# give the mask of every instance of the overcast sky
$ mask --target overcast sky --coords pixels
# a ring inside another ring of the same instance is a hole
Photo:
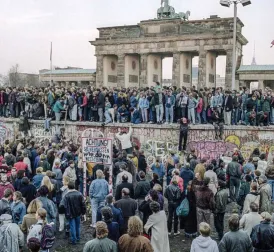
[[[21,72],[38,73],[38,69],[49,68],[50,41],[53,41],[53,65],[62,67],[71,66],[76,66],[84,68],[96,68],[96,60],[94,54],[94,47],[87,42],[94,39],[99,35],[96,27],[137,24],[141,20],[154,18],[160,5],[160,0],[64,0],[0,0],[0,74],[6,74],[11,66],[18,63]],[[256,56],[257,64],[274,64],[274,48],[270,49],[270,44],[274,37],[273,18],[274,0],[252,0],[252,5],[245,7],[239,6],[238,15],[245,25],[243,32],[244,36],[249,40],[249,44],[244,48],[244,64],[250,64],[253,56],[254,41],[256,41]],[[179,12],[191,11],[191,19],[202,19],[216,14],[222,17],[229,17],[233,15],[233,8],[226,8],[219,5],[219,0],[170,0],[171,5]],[[166,61],[164,65],[164,77],[171,77],[171,65]],[[218,59],[217,71],[223,75],[224,69],[223,60]]]

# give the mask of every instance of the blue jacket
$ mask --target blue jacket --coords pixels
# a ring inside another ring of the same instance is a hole
[[[185,191],[189,182],[190,181],[194,179],[194,174],[192,170],[189,169],[191,168],[184,168],[184,167],[181,169],[180,176],[183,180],[184,182],[184,191]]]
[[[175,98],[172,94],[170,97],[167,95],[165,97],[165,103],[166,101],[165,106],[168,108],[170,108],[175,106]],[[170,103],[168,103],[168,99],[170,98]]]
[[[128,110],[125,108],[124,110],[121,106],[120,108],[119,106],[118,111],[119,114],[124,113],[123,117],[124,116],[128,116],[129,114]]]
[[[144,109],[144,108],[147,109],[149,108],[149,102],[147,98],[140,98],[139,101],[139,108]]]
[[[223,103],[223,96],[221,95],[216,95],[211,98],[212,99],[211,108],[222,107]]]
[[[159,178],[163,178],[165,174],[165,169],[163,164],[161,163],[160,162],[160,167],[157,168],[155,164],[152,165],[151,169],[153,172],[153,173],[157,174]]]
[[[137,124],[141,123],[141,119],[139,111],[136,109],[135,109],[131,115],[131,123],[136,124]]]
[[[107,223],[108,231],[109,231],[108,234],[108,238],[116,242],[117,243],[120,237],[119,226],[117,222],[110,222],[112,223]]]
[[[95,179],[91,184],[90,186],[89,195],[91,199],[102,200],[106,199],[105,198],[109,193],[109,187],[107,181],[104,179]]]
[[[124,221],[122,211],[120,208],[117,208],[112,205],[107,204],[106,206],[110,207],[112,211],[113,217],[113,221],[118,223],[121,228],[124,224]],[[104,206],[101,206],[100,208],[99,206],[96,217],[96,222],[101,221],[102,221],[102,217],[101,210]]]
[[[13,202],[11,205],[11,209],[12,213],[13,223],[20,224],[22,224],[23,218],[26,214],[26,208],[25,204],[21,201],[17,202]]]
[[[138,101],[136,97],[135,96],[131,96],[130,99],[130,106],[136,108],[138,103]]]
[[[38,174],[34,176],[33,179],[33,185],[37,188],[35,189],[39,189],[41,185],[42,180],[44,176],[43,174]]]
[[[42,202],[42,206],[47,212],[47,222],[50,223],[52,222],[56,223],[57,210],[54,203],[52,202],[54,201],[52,201],[46,197],[38,197],[37,199],[41,201]]]

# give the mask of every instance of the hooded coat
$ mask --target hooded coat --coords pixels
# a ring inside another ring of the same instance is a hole
[[[191,249],[190,252],[219,252],[219,250],[216,241],[212,240],[211,237],[203,237],[201,234],[200,236],[194,239],[191,245]]]

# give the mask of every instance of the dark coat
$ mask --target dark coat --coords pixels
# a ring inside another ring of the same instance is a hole
[[[103,93],[101,91],[98,95],[97,108],[104,108],[105,106],[105,98]]]
[[[228,96],[224,98],[224,101],[223,106],[225,111],[228,112],[232,111],[233,107],[233,102],[232,97],[233,96],[229,95]],[[226,101],[227,99],[227,103]]]
[[[254,252],[267,252],[265,251],[273,252],[274,250],[274,225],[271,225],[270,222],[264,221],[262,221],[262,222],[254,227],[253,227],[252,231],[251,236],[250,235],[253,244],[254,250],[255,248]]]
[[[140,171],[144,171],[146,173],[147,164],[146,159],[144,155],[139,155],[138,162],[138,170]]]
[[[31,184],[25,185],[23,183],[20,189],[20,193],[21,191],[22,195],[26,200],[27,205],[29,205],[31,201],[35,199],[36,197],[37,191],[35,186]]]
[[[123,226],[124,223],[123,214],[121,210],[122,209],[117,208],[112,205],[105,205],[111,208],[113,216],[113,221],[118,223],[120,227]],[[101,206],[100,208],[99,206],[96,217],[96,222],[101,221],[102,221],[102,217],[101,210],[104,206]]]
[[[144,199],[148,194],[150,190],[150,183],[144,179],[144,180],[139,181],[137,184],[137,185],[135,189],[135,199]]]
[[[7,214],[12,215],[11,208],[9,202],[4,199],[1,199],[0,202],[0,216],[3,214]]]
[[[108,238],[116,242],[118,242],[118,241],[120,237],[119,224],[116,222],[110,222],[112,223],[107,223],[108,231],[109,231],[108,234]]]
[[[117,201],[121,199],[122,197],[122,189],[124,188],[128,188],[130,192],[130,197],[133,198],[134,198],[134,191],[133,184],[131,183],[126,182],[122,182],[122,183],[118,185],[116,189],[115,200]]]

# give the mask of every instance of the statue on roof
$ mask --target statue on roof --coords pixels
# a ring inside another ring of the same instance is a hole
[[[175,18],[180,18],[184,20],[184,21],[188,20],[190,15],[190,11],[188,11],[185,13],[182,12],[178,13],[175,12],[175,8],[173,7],[169,4],[169,0],[161,0],[161,7],[158,9],[157,13],[157,17],[158,19]]]

